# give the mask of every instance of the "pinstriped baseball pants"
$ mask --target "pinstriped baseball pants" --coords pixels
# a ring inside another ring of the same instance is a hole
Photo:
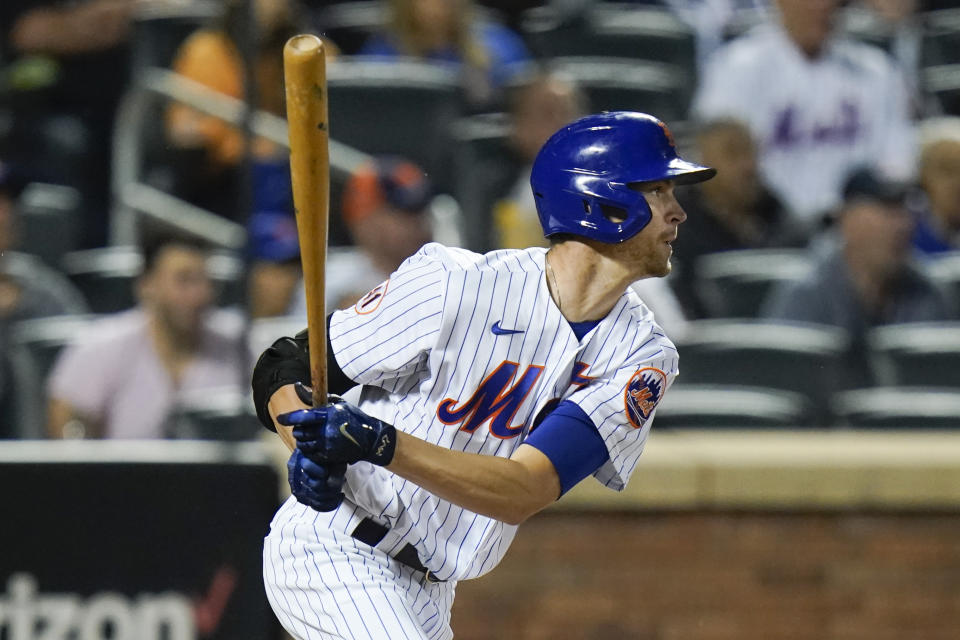
[[[454,636],[449,623],[455,588],[454,582],[430,583],[423,580],[423,575],[398,562],[384,552],[360,542],[330,526],[338,516],[309,511],[310,518],[303,518],[304,510],[295,500],[290,500],[278,511],[264,544],[264,581],[268,600],[283,627],[298,640],[448,640]]]

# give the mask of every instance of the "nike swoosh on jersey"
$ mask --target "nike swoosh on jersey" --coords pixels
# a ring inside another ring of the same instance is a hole
[[[517,330],[505,329],[500,327],[500,321],[496,321],[491,327],[492,333],[496,335],[507,335],[523,333],[525,330]]]

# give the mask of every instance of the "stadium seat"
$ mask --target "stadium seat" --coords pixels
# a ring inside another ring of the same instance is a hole
[[[85,297],[92,312],[98,314],[117,312],[131,308],[136,304],[134,289],[134,283],[142,268],[142,257],[137,247],[117,246],[70,252],[63,257],[62,264],[64,271]]]
[[[677,66],[692,84],[696,77],[696,38],[693,29],[682,21],[669,8],[618,3],[599,3],[591,6],[578,15],[567,17],[553,5],[532,8],[523,15],[522,28],[533,48],[540,57],[550,58],[576,56],[606,56],[668,63]]]
[[[936,282],[951,294],[956,304],[960,304],[960,251],[954,251],[938,255],[930,260],[927,264],[927,274]]]
[[[20,439],[39,439],[44,437],[45,425],[44,387],[35,362],[26,348],[20,345],[13,345],[0,354],[0,391],[2,410],[0,417],[0,437]]]
[[[153,66],[169,68],[181,43],[196,30],[205,27],[211,26],[223,13],[223,3],[211,0],[191,0],[191,2],[155,2],[139,3],[133,17],[131,43],[131,71],[134,77],[144,69]]]
[[[384,27],[387,14],[382,0],[356,0],[332,3],[316,11],[316,22],[323,31],[323,35],[331,39],[337,46],[343,55],[356,55],[367,40]]]
[[[52,266],[60,265],[63,255],[77,248],[82,217],[81,207],[82,199],[78,191],[71,187],[60,185],[34,182],[28,185],[19,198],[17,213],[19,236],[18,248],[22,251],[39,257]]]
[[[497,198],[508,192],[520,170],[520,162],[510,150],[508,142],[510,127],[509,117],[503,113],[470,115],[458,121],[453,129],[455,142],[454,151],[455,183],[454,195],[462,207],[465,233],[465,247],[482,252],[495,248],[494,230],[490,217]]]
[[[341,0],[333,2],[321,2],[305,3],[316,6],[313,23],[317,25],[323,37],[331,39],[338,47],[342,55],[350,56],[358,54],[367,39],[387,26],[389,11],[386,0]],[[481,20],[498,20],[498,14],[479,3],[474,3],[472,10],[475,17]]]
[[[939,112],[956,115],[960,115],[960,63],[927,66],[920,70],[921,80],[921,87],[924,93],[932,103],[926,108]]]
[[[250,395],[240,394],[234,387],[225,389],[206,389],[193,393],[183,394],[168,421],[167,437],[177,439],[239,441],[253,439],[259,434],[261,427],[256,415]]]
[[[799,279],[811,269],[811,263],[808,253],[802,249],[744,249],[703,255],[697,259],[696,268],[697,280],[695,285],[710,317],[745,318],[758,317],[765,299],[773,286],[785,281]]]
[[[452,193],[451,126],[461,112],[461,93],[458,77],[453,67],[409,60],[362,57],[342,57],[329,67],[327,78],[329,98],[328,107],[331,139],[370,154],[391,154],[400,155],[416,162],[426,170],[439,191]]]
[[[843,361],[849,345],[849,337],[838,328],[807,324],[792,324],[745,320],[697,320],[690,322],[684,339],[677,342],[681,365],[681,380],[685,383],[755,386],[793,391],[806,397],[813,407],[816,421],[822,424],[829,423],[829,398],[843,381]]]
[[[928,11],[921,14],[922,23],[921,62],[922,66],[927,67],[956,63],[960,63],[960,8]]]
[[[960,389],[918,387],[910,388],[899,386],[853,390],[837,393],[832,400],[833,410],[841,425],[858,428],[934,429],[960,429]]]
[[[868,334],[868,344],[874,356],[881,381],[885,384],[903,386],[960,387],[960,322],[910,323],[877,327]]]
[[[226,252],[214,252],[207,261],[209,275],[215,284],[217,304],[222,307],[236,306],[240,307],[245,305],[246,297],[246,272],[243,260],[235,254]]]
[[[960,8],[952,8],[925,12],[921,14],[922,20],[920,62],[920,85],[927,102],[923,106],[926,111],[934,113],[960,114]]]
[[[43,385],[62,348],[72,341],[78,334],[90,324],[94,317],[90,315],[71,315],[29,320],[15,324],[12,330],[11,345],[13,352],[21,348],[29,360],[36,380]]]
[[[783,390],[735,385],[687,385],[680,382],[670,389],[656,410],[655,428],[789,428],[807,426],[814,417],[809,401],[800,394]]]
[[[569,75],[587,95],[592,112],[608,110],[629,110],[649,113],[673,125],[687,119],[694,83],[675,66],[667,63],[609,57],[556,57],[550,63],[557,71]]]
[[[882,49],[891,54],[894,53],[896,34],[893,24],[881,17],[877,11],[866,6],[855,5],[843,7],[839,12],[838,21],[840,29],[844,35],[859,41]]]

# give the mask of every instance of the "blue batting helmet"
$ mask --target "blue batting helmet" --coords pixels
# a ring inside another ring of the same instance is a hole
[[[620,111],[590,115],[569,124],[552,135],[540,150],[532,166],[531,185],[544,236],[567,233],[611,243],[623,242],[641,231],[651,220],[651,211],[642,193],[631,188],[630,184],[669,179],[679,184],[690,184],[711,179],[717,170],[686,161],[679,157],[670,131],[661,120],[643,113]]]

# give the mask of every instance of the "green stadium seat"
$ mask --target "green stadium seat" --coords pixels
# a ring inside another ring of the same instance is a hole
[[[805,249],[745,249],[708,254],[698,257],[695,267],[697,291],[707,310],[710,317],[725,318],[755,318],[759,316],[764,302],[771,289],[782,282],[800,279],[810,270],[812,264]]]
[[[817,424],[830,423],[829,399],[843,382],[844,361],[849,345],[849,337],[838,328],[807,324],[792,324],[740,319],[722,320],[715,319],[690,321],[684,339],[676,341],[680,356],[680,377],[684,384],[744,385],[792,391],[806,397],[812,406]]]
[[[654,424],[655,428],[787,428],[802,427],[809,424],[815,418],[809,401],[801,394],[783,390],[735,385],[688,385],[681,382],[674,385],[667,393],[657,409]]]
[[[897,386],[854,390],[837,393],[832,400],[833,410],[841,425],[857,428],[927,429],[960,429],[960,390],[953,388],[904,387]]]
[[[944,322],[940,323],[909,323],[879,327],[872,330],[868,336],[868,343],[875,360],[880,379],[887,384],[901,386],[953,387],[960,390],[960,322]]]

